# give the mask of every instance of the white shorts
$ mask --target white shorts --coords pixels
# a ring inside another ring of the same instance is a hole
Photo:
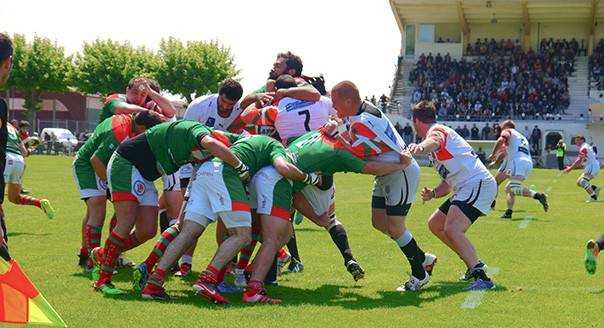
[[[329,210],[331,206],[335,204],[335,181],[329,190],[322,190],[313,185],[308,185],[303,188],[301,192],[312,207],[315,214],[320,216]]]
[[[415,201],[417,190],[419,185],[420,173],[420,169],[415,161],[404,170],[394,172],[384,176],[375,177],[372,198],[372,208],[386,209],[388,215],[406,216],[411,204]]]
[[[454,191],[453,195],[440,206],[439,210],[447,215],[450,204],[458,206],[467,217],[473,222],[480,216],[488,214],[491,210],[491,203],[495,200],[497,192],[497,185],[495,179],[491,177],[484,179],[474,179],[465,183]]]
[[[179,170],[179,174],[181,179],[185,179],[186,178],[190,179],[192,176],[194,170],[193,169],[193,165],[191,164],[187,164],[182,166],[181,166]]]
[[[180,181],[180,177],[179,172],[175,172],[175,173],[168,175],[162,175],[163,186],[163,190],[164,192],[173,191],[179,191],[181,190]]]
[[[282,218],[289,221],[291,216],[292,192],[292,182],[282,177],[273,166],[268,166],[259,170],[252,178],[249,187],[250,207],[256,209],[257,214],[274,216]]]
[[[590,164],[589,164],[584,167],[584,175],[587,175],[591,177],[591,178],[595,178],[599,174],[600,168],[599,162],[595,162]]]
[[[23,156],[7,152],[6,155],[6,159],[4,175],[4,179],[5,183],[18,184],[20,185],[25,165]]]
[[[525,180],[527,178],[533,168],[532,160],[524,159],[515,159],[508,162],[507,168],[507,172],[510,177],[521,177]]]
[[[72,166],[72,173],[79,193],[82,200],[86,200],[93,197],[107,196],[107,191],[108,187],[107,182],[101,179],[94,171],[90,166],[78,166],[75,160]]]
[[[210,161],[201,165],[197,171],[196,177],[189,188],[189,198],[186,205],[184,219],[195,222],[203,226],[215,221],[220,217],[227,228],[244,227],[251,227],[251,217],[249,204],[246,199],[240,199],[246,195],[243,184],[235,174],[223,174],[224,166],[222,162],[216,161]],[[230,196],[236,195],[235,200]]]
[[[153,181],[146,180],[136,167],[120,156],[114,153],[111,158],[108,165],[107,170],[108,183],[111,195],[113,201],[137,201],[140,206],[158,206],[158,193]],[[113,172],[114,168],[117,171]]]

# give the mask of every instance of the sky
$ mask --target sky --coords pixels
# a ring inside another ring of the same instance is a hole
[[[118,1],[114,0],[94,1],[71,1],[61,0],[45,1],[22,0],[18,1],[4,1],[0,8],[0,31],[24,34],[29,40],[35,35],[49,38],[63,46],[68,54],[80,51],[83,42],[108,38],[157,49],[161,39],[171,36],[184,40],[216,40],[231,49],[237,67],[240,71],[239,77],[246,92],[254,90],[264,84],[277,53],[289,50],[302,57],[305,75],[324,73],[328,87],[342,80],[350,80],[356,83],[362,95],[374,95],[389,94],[389,88],[392,83],[397,56],[400,51],[400,33],[387,0],[303,0],[299,1],[281,0],[269,0],[247,1],[243,0],[193,1],[172,0],[168,1]]]

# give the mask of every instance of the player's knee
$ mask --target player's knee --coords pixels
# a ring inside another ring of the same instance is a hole
[[[106,198],[104,197],[90,197],[86,202],[91,211],[95,211],[102,207],[105,207],[106,203]]]
[[[443,226],[443,231],[444,235],[448,238],[452,240],[456,239],[460,234],[464,234],[463,233],[459,228],[454,225],[450,224],[445,224],[444,228]]]
[[[397,222],[389,222],[387,226],[387,233],[391,238],[395,239],[401,236],[406,230],[405,225],[401,223]]]
[[[142,242],[149,240],[155,237],[157,231],[157,227],[155,226],[147,226],[138,233],[137,234],[137,238]]]
[[[251,231],[251,229],[236,229],[236,231],[233,235],[233,236],[241,246],[242,247],[246,246],[250,244],[252,240]]]
[[[443,232],[443,228],[441,224],[434,219],[432,219],[428,221],[428,226],[430,230],[433,234],[440,234]]]

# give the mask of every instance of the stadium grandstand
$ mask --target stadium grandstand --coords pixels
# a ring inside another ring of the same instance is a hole
[[[531,142],[533,157],[544,166],[554,166],[553,148],[560,138],[570,145],[575,135],[584,134],[588,141],[596,145],[604,145],[604,25],[597,22],[604,19],[604,3],[597,0],[571,1],[517,0],[495,1],[469,0],[390,0],[390,5],[401,35],[401,46],[387,110],[397,116],[400,127],[408,124],[411,105],[421,100],[434,100],[440,118],[472,139],[494,139],[497,129],[496,123],[507,118],[513,118]]]

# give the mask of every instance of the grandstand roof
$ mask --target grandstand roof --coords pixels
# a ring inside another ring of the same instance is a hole
[[[462,27],[473,24],[491,23],[494,17],[498,23],[557,22],[584,22],[588,24],[596,24],[598,20],[604,19],[604,1],[594,0],[493,0],[489,1],[483,0],[388,0],[401,32],[404,25],[410,23],[460,23]]]

